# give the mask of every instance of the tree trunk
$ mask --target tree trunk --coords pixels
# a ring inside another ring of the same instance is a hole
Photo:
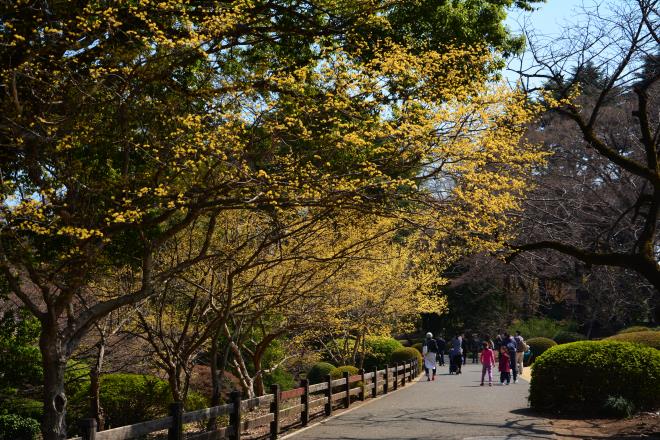
[[[183,402],[185,399],[184,392],[184,388],[182,385],[182,368],[179,366],[172,366],[168,371],[168,378],[171,390],[172,396],[175,402]]]
[[[220,333],[219,331],[212,344],[211,361],[211,378],[212,384],[211,407],[220,405],[222,393],[222,384],[229,361],[230,348],[229,344],[226,344],[223,355],[222,364],[218,365],[218,357],[220,347],[219,343]],[[217,425],[217,418],[214,417],[209,419],[207,426],[207,431],[212,431],[216,429]]]
[[[101,341],[98,346],[98,350],[96,362],[90,371],[90,417],[96,419],[97,423],[97,430],[101,432],[104,428],[104,416],[103,409],[100,402],[100,380],[105,348],[105,342]]]
[[[44,385],[42,431],[43,440],[65,440],[67,436],[65,418],[67,401],[64,384],[64,376],[68,357],[57,335],[57,327],[42,322],[42,328],[39,345],[42,356],[42,362],[44,374]]]

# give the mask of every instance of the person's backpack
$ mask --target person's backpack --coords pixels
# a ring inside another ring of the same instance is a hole
[[[434,339],[430,339],[426,341],[426,343],[427,351],[435,353],[437,353],[439,352],[437,344],[435,340]]]
[[[513,339],[515,339],[516,345],[516,351],[519,352],[525,352],[525,344],[522,337],[521,336],[517,336]]]

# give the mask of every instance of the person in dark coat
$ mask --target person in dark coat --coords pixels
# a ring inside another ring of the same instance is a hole
[[[505,332],[503,339],[503,346],[506,347],[509,356],[511,367],[511,374],[514,384],[518,383],[517,382],[517,376],[516,353],[516,342],[513,337],[506,333]]]
[[[446,349],[447,344],[442,335],[439,335],[436,341],[438,349],[438,361],[440,366],[444,366],[445,365],[444,356]]]

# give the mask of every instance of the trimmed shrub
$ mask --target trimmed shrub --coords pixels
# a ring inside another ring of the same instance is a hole
[[[619,331],[618,334],[624,334],[629,333],[642,332],[651,331],[652,329],[648,327],[644,326],[632,326],[627,328],[626,328]]]
[[[660,352],[650,348],[617,341],[580,341],[555,347],[538,357],[533,365],[529,399],[532,407],[538,410],[548,410],[556,412],[593,413],[606,407],[609,398],[613,396],[627,400],[638,410],[657,408],[660,403]]]
[[[403,345],[398,341],[390,337],[369,336],[365,338],[365,354],[363,364],[363,368],[369,372],[375,368],[383,368],[394,351],[403,347]]]
[[[37,420],[13,414],[7,415],[0,415],[0,440],[31,440],[36,439],[40,431],[39,423]]]
[[[418,365],[420,369],[423,367],[423,359],[421,353],[417,349],[410,347],[405,347],[394,351],[390,357],[389,364],[392,365],[396,363],[402,363],[416,359],[418,361]]]
[[[423,349],[423,343],[416,343],[412,345],[412,348],[416,349],[419,353],[422,353]]]
[[[343,377],[343,372],[348,372],[349,376],[357,375],[359,371],[357,367],[351,366],[341,366],[334,368],[330,373],[332,379],[339,379]]]
[[[314,384],[319,383],[325,380],[325,376],[331,373],[336,367],[330,363],[324,362],[319,362],[312,366],[312,367],[307,374],[307,378],[310,384]]]
[[[660,332],[654,331],[636,331],[638,332],[621,333],[607,338],[607,340],[613,340],[617,341],[630,342],[654,348],[660,351]]]
[[[558,345],[555,341],[551,339],[543,337],[537,337],[527,340],[526,342],[530,348],[531,354],[530,360],[533,362],[535,358],[536,358],[542,354],[547,350],[552,347]]]
[[[404,347],[410,347],[411,345],[411,344],[410,340],[406,339],[401,339],[397,341]]]
[[[560,331],[576,331],[576,326],[575,322],[569,321],[558,321],[548,318],[531,318],[524,321],[517,322],[508,329],[509,334],[514,335],[518,329],[525,338],[533,338],[540,337],[551,338]]]
[[[559,331],[554,335],[553,340],[558,344],[563,344],[573,342],[581,341],[586,339],[586,336],[576,332],[563,331]]]

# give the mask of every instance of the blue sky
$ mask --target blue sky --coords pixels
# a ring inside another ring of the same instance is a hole
[[[517,10],[510,12],[505,23],[515,34],[519,29],[518,21],[522,22],[524,18],[528,18],[531,24],[536,31],[543,34],[552,34],[557,32],[561,25],[575,18],[576,13],[575,9],[580,7],[583,2],[579,0],[547,0],[545,4],[540,4],[535,11],[530,13]],[[584,4],[593,4],[591,1]]]
[[[559,34],[562,28],[579,20],[580,10],[583,5],[588,6],[593,6],[596,0],[546,0],[546,3],[536,4],[536,10],[532,12],[526,12],[515,9],[509,12],[508,16],[505,22],[506,26],[511,30],[513,34],[520,34],[522,24],[527,22],[532,31],[539,36],[543,35],[550,36]],[[518,76],[512,72],[505,69],[502,73],[504,77],[509,83],[513,84],[517,81]]]

